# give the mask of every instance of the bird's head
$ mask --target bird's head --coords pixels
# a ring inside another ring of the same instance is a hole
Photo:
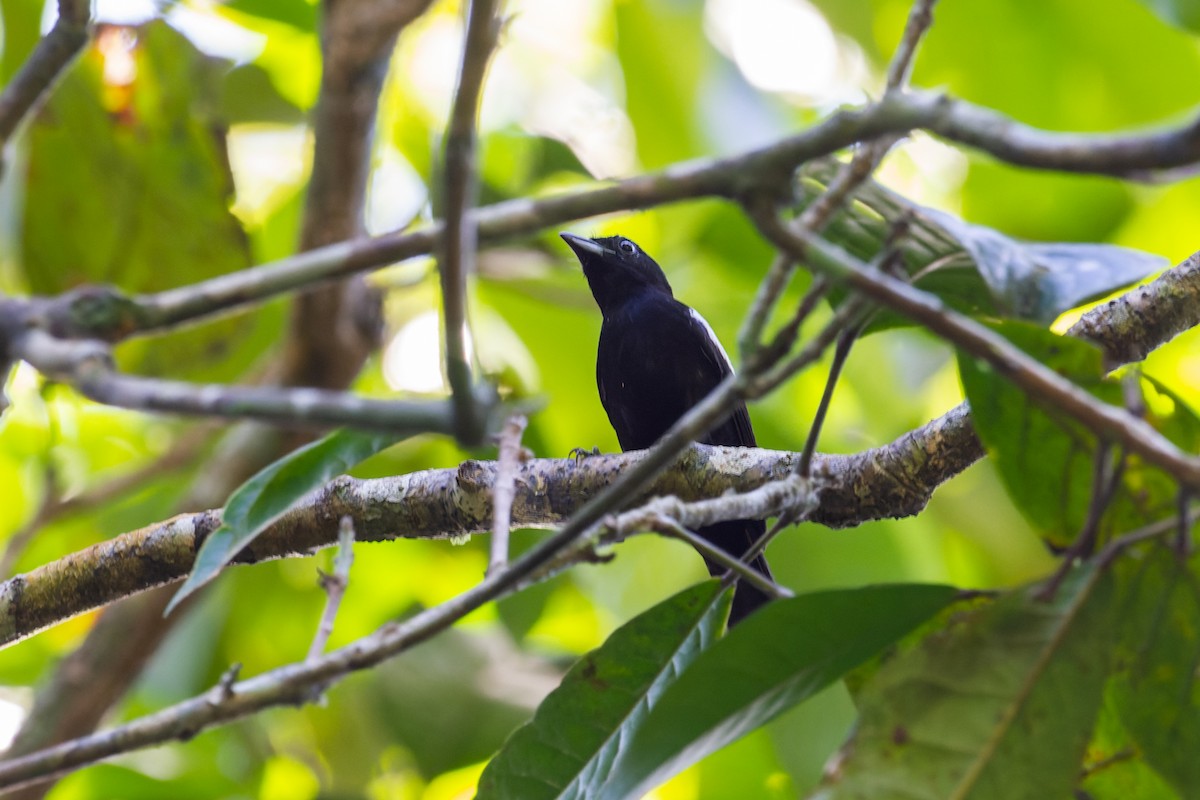
[[[662,270],[657,263],[636,244],[627,238],[620,236],[588,238],[565,232],[560,235],[573,250],[581,263],[593,295],[602,312],[607,315],[628,300],[645,291],[658,291],[672,297],[672,290]]]

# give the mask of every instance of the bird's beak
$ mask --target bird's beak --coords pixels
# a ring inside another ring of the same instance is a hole
[[[561,232],[560,236],[572,249],[578,257],[583,258],[587,253],[596,256],[604,256],[608,251],[600,244],[590,239],[567,232]]]

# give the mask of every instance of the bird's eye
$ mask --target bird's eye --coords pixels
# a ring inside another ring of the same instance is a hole
[[[624,239],[619,242],[618,247],[621,251],[623,253],[627,255],[634,255],[637,251],[637,246],[629,240]]]

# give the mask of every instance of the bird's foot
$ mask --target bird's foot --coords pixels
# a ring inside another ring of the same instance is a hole
[[[594,446],[590,450],[579,447],[574,448],[569,452],[568,457],[578,462],[588,458],[601,455],[601,452],[598,446]]]

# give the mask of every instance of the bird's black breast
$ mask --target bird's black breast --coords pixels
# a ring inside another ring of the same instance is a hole
[[[647,292],[623,304],[603,321],[597,357],[597,380],[601,400],[623,450],[647,449],[672,425],[732,372],[726,355],[706,324],[689,308],[664,293]],[[754,446],[755,442],[745,407],[741,404],[729,417],[697,440],[712,444]]]

